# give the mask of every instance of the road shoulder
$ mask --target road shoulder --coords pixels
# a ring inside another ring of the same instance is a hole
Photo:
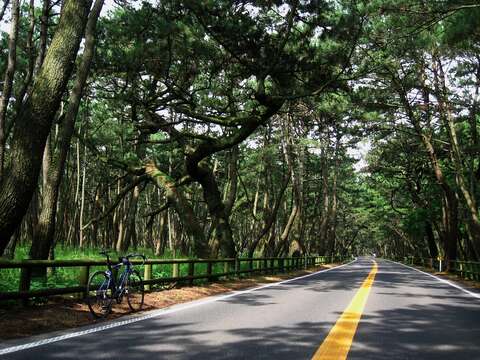
[[[1,348],[15,346],[26,341],[40,341],[45,338],[60,336],[68,332],[80,330],[86,330],[115,322],[129,321],[158,310],[166,310],[178,305],[200,301],[228,294],[251,289],[311,274],[338,266],[340,264],[331,264],[320,266],[307,270],[292,272],[287,274],[258,276],[249,278],[223,281],[192,287],[183,287],[148,293],[145,298],[145,306],[142,312],[131,314],[126,304],[120,305],[115,305],[112,313],[107,320],[93,321],[87,306],[83,302],[76,299],[60,298],[53,299],[47,304],[31,306],[26,308],[18,307],[0,309],[0,320],[3,325],[0,329]]]
[[[398,264],[416,271],[437,280],[442,283],[446,284],[459,290],[475,298],[480,299],[480,283],[478,282],[461,278],[457,275],[444,272],[439,272],[434,269],[417,266],[413,266],[390,260],[384,259],[385,260],[392,263]]]

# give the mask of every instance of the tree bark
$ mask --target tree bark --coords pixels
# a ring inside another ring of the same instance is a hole
[[[248,257],[251,258],[253,257],[256,249],[262,238],[264,238],[270,231],[272,226],[277,218],[278,211],[282,203],[283,197],[289,183],[290,177],[286,176],[281,189],[277,197],[273,208],[266,217],[264,225],[262,229],[251,244],[248,249]]]
[[[480,253],[480,217],[475,196],[470,190],[469,183],[465,175],[466,168],[464,168],[462,156],[455,124],[452,113],[451,107],[448,99],[445,76],[440,58],[434,53],[433,58],[434,85],[439,105],[440,116],[449,135],[451,146],[450,153],[456,172],[455,178],[466,205],[470,219],[470,225],[472,228],[473,243],[476,253]]]
[[[125,221],[124,230],[122,236],[119,236],[116,246],[117,252],[126,252],[130,246],[133,242],[136,227],[135,226],[137,212],[138,206],[138,201],[140,193],[140,189],[138,185],[135,186],[131,195]]]
[[[318,251],[320,255],[324,255],[328,247],[328,243],[327,239],[328,229],[330,210],[330,201],[328,179],[328,171],[327,152],[322,148],[321,154],[322,170],[321,172],[322,176],[322,208],[320,217],[319,234],[319,238]]]
[[[329,213],[329,226],[327,234],[328,243],[330,247],[329,253],[333,256],[336,252],[336,241],[337,213],[337,194],[338,174],[338,170],[340,166],[340,158],[339,154],[340,148],[341,135],[337,133],[337,136],[335,146],[335,155],[333,175],[332,184],[332,189],[331,194],[332,202]]]
[[[42,13],[40,19],[40,31],[39,44],[39,48],[37,56],[35,63],[34,71],[35,75],[41,68],[45,59],[47,47],[48,35],[48,30],[50,14],[51,4],[51,0],[43,0]],[[90,8],[91,0],[88,4],[88,8]],[[64,8],[61,9],[64,11]]]
[[[436,259],[438,256],[438,251],[433,231],[432,225],[429,221],[425,221],[425,231],[427,242],[427,243],[429,250],[429,254],[431,258]]]
[[[450,260],[456,260],[457,254],[457,249],[459,233],[458,226],[458,204],[455,191],[452,189],[444,175],[438,159],[437,153],[432,143],[432,131],[429,127],[429,123],[428,118],[426,128],[430,133],[429,135],[422,127],[420,121],[415,114],[408,100],[408,96],[403,88],[397,85],[397,90],[409,118],[420,141],[427,153],[429,161],[437,182],[442,190],[442,222],[444,229],[443,243],[446,263],[448,268]],[[424,90],[425,103],[428,104],[428,95]]]
[[[66,0],[64,6],[57,29],[32,89],[32,93],[16,118],[12,136],[10,156],[11,160],[0,183],[0,254],[2,254],[11,236],[23,218],[37,183],[42,160],[42,155],[51,126],[72,71],[74,63],[84,31],[91,1],[87,0]]]
[[[26,47],[28,51],[28,67],[27,74],[19,91],[17,95],[16,104],[16,113],[19,113],[24,101],[25,96],[31,84],[33,77],[35,65],[35,48],[33,39],[35,30],[35,0],[30,0],[29,11],[29,16],[30,20],[29,29],[27,37]]]
[[[223,202],[225,207],[225,211],[228,217],[230,217],[234,206],[237,194],[238,180],[238,162],[239,150],[238,146],[234,146],[228,155],[228,181],[225,187],[224,191]]]
[[[147,174],[154,182],[157,186],[165,191],[167,199],[171,204],[180,218],[185,229],[188,234],[192,239],[194,244],[194,255],[200,258],[208,258],[210,254],[207,241],[203,231],[190,205],[184,196],[177,187],[173,179],[156,167],[156,165],[151,162],[146,164],[145,169]]]
[[[69,98],[67,111],[63,121],[63,126],[58,145],[58,154],[54,154],[48,164],[48,169],[44,177],[44,181],[42,203],[42,208],[30,251],[30,255],[32,259],[47,259],[51,247],[55,236],[55,230],[58,198],[66,161],[70,149],[70,145],[81,100],[90,69],[95,49],[95,31],[98,19],[105,0],[96,0],[90,13],[85,31],[85,46],[81,62],[78,67],[77,74],[73,88]]]
[[[9,35],[7,68],[5,73],[3,89],[0,99],[0,180],[2,179],[3,175],[6,138],[6,119],[7,111],[12,91],[14,77],[17,59],[16,58],[17,41],[19,25],[18,24],[20,9],[19,0],[13,0],[12,5],[12,12],[11,29]]]
[[[203,192],[203,196],[206,202],[209,212],[212,218],[213,234],[213,240],[211,241],[218,243],[219,249],[222,255],[229,258],[232,258],[236,256],[236,251],[232,231],[230,225],[229,218],[222,200],[220,191],[213,172],[207,164],[205,159],[199,162],[189,160],[187,154],[187,170],[190,176],[201,185]]]

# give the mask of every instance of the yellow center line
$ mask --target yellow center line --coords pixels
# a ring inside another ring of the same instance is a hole
[[[378,269],[378,264],[374,261],[373,267],[368,276],[364,281],[362,285],[355,295],[349,305],[338,320],[312,358],[312,360],[335,360],[346,359],[350,348],[366,303]]]

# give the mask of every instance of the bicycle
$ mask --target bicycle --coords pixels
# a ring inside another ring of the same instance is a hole
[[[138,257],[143,259],[142,265],[146,262],[146,256],[139,254],[132,254],[119,258],[119,263],[112,266],[109,255],[105,250],[99,253],[107,257],[107,270],[102,270],[94,272],[90,277],[87,286],[87,303],[91,313],[96,318],[104,318],[109,314],[112,308],[113,300],[116,300],[117,304],[121,303],[124,296],[126,296],[128,305],[131,311],[137,311],[142,308],[144,300],[144,284],[139,272],[133,268],[129,258]],[[125,265],[124,269],[117,280],[114,271]]]

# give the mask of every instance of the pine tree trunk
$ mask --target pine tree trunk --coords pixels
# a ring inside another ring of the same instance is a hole
[[[455,178],[466,205],[470,219],[470,225],[472,228],[473,243],[476,253],[480,253],[480,216],[477,205],[475,194],[470,191],[469,183],[465,175],[466,170],[463,164],[462,153],[460,147],[456,127],[452,114],[450,104],[447,97],[447,92],[445,76],[441,62],[437,55],[433,55],[433,61],[434,83],[436,93],[439,104],[440,115],[449,136],[451,145],[450,153],[456,172]]]
[[[194,252],[195,256],[203,258],[208,258],[210,253],[209,251],[208,244],[202,229],[190,205],[184,196],[176,186],[174,180],[160,170],[152,163],[148,163],[146,166],[146,172],[159,188],[164,189],[167,199],[171,204],[180,218],[185,230],[194,242]],[[169,236],[172,236],[171,231],[169,231]]]
[[[203,196],[206,202],[209,213],[212,218],[213,234],[213,242],[218,242],[221,255],[230,258],[236,257],[236,251],[228,215],[225,210],[225,208],[214,174],[204,160],[197,162],[193,160],[187,155],[187,170],[190,176],[201,185],[203,192]]]
[[[69,102],[63,124],[63,130],[60,136],[58,154],[51,157],[52,161],[48,161],[48,168],[44,166],[44,181],[42,201],[42,208],[40,213],[38,226],[32,243],[31,254],[31,259],[47,259],[51,247],[55,236],[55,231],[57,212],[57,206],[61,181],[64,173],[65,163],[69,153],[70,145],[81,100],[93,57],[94,53],[95,35],[96,24],[101,10],[103,6],[104,0],[96,0],[93,8],[89,16],[85,33],[85,47],[81,62],[78,68],[75,83],[69,98]],[[82,189],[82,201],[84,197],[84,183]],[[83,213],[83,200],[82,202],[81,220]],[[81,229],[81,242],[82,244],[83,234]]]
[[[426,126],[422,127],[419,119],[416,115],[411,106],[407,95],[404,89],[398,88],[397,90],[409,118],[417,135],[427,154],[434,176],[442,191],[442,224],[444,229],[443,244],[447,269],[448,270],[450,260],[456,260],[459,234],[458,225],[458,203],[455,192],[451,187],[448,182],[439,163],[437,153],[432,143],[432,133],[428,118]],[[424,85],[424,101],[428,105],[428,93]]]
[[[74,63],[84,31],[91,0],[66,0],[63,9],[58,26],[41,68],[36,79],[31,93],[15,120],[10,148],[10,161],[0,182],[0,254],[2,254],[16,228],[21,222],[37,184],[42,161],[43,150],[55,115],[60,106],[61,99],[72,71]]]
[[[4,164],[4,160],[6,140],[6,120],[7,110],[12,92],[13,83],[17,59],[16,58],[17,40],[19,28],[18,24],[20,9],[19,0],[13,0],[11,10],[12,14],[11,29],[9,34],[8,57],[7,68],[5,74],[2,94],[0,98],[0,179],[2,179]]]

